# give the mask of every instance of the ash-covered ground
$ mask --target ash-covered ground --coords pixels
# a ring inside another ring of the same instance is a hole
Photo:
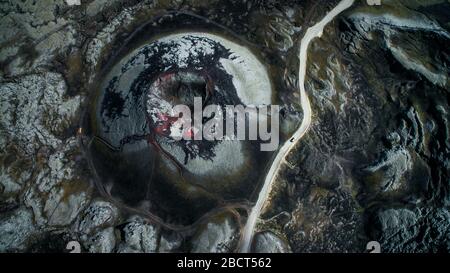
[[[164,223],[137,210],[126,209],[103,194],[83,146],[84,115],[93,103],[92,88],[102,71],[129,43],[129,37],[143,26],[152,22],[156,38],[159,25],[182,14],[207,19],[207,26],[215,25],[219,34],[236,36],[263,57],[272,81],[286,88],[280,96],[288,113],[301,113],[298,95],[298,49],[306,30],[324,17],[340,1],[225,1],[167,0],[131,1],[81,0],[81,5],[69,5],[65,0],[20,1],[13,0],[0,2],[0,252],[63,252],[68,241],[79,241],[83,252],[238,252],[241,232],[249,212],[244,208],[232,208],[208,215],[186,228],[171,228],[177,219],[164,218]],[[365,1],[357,1],[325,27],[322,37],[313,40],[308,50],[306,89],[313,112],[311,127],[289,155],[279,174],[256,227],[252,250],[256,252],[364,252],[368,241],[380,241],[382,252],[450,252],[449,110],[450,74],[450,1],[440,0],[382,0],[381,5],[371,6]],[[190,27],[175,19],[169,27],[174,31]],[[297,124],[294,120],[284,123],[290,133]],[[254,172],[262,171],[257,165]]]

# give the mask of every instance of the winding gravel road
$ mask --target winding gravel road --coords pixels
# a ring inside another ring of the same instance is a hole
[[[310,43],[313,39],[322,35],[324,27],[342,12],[352,6],[355,0],[343,0],[333,9],[319,22],[307,30],[301,41],[299,56],[300,61],[298,78],[299,80],[300,102],[304,116],[301,124],[297,131],[294,133],[290,140],[283,145],[278,152],[267,174],[262,188],[259,194],[256,204],[252,209],[242,233],[240,245],[240,252],[246,253],[249,252],[254,232],[254,228],[266,201],[268,197],[277,174],[288,153],[295,147],[299,140],[303,137],[310,127],[312,115],[311,110],[311,106],[305,90],[305,83],[307,56],[307,50]]]

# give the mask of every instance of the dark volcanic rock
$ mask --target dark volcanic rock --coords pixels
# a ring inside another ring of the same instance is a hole
[[[160,22],[173,19],[184,12],[208,20],[208,25],[227,32],[230,37],[254,49],[266,64],[275,85],[286,91],[279,96],[283,111],[282,133],[287,134],[296,129],[302,117],[298,94],[298,50],[305,31],[319,20],[340,1],[189,1],[106,1],[102,0],[82,1],[82,6],[70,6],[63,0],[43,1],[4,1],[0,3],[0,182],[0,252],[64,252],[67,241],[80,240],[82,251],[97,252],[233,252],[237,250],[241,229],[247,215],[244,209],[226,208],[226,213],[210,215],[186,229],[170,226],[177,220],[168,214],[165,223],[154,217],[136,216],[136,211],[150,204],[138,202],[134,211],[104,197],[112,187],[96,185],[96,175],[89,165],[89,156],[83,154],[85,128],[78,128],[82,113],[92,101],[89,87],[122,49],[133,32],[150,22],[157,30]],[[450,51],[450,3],[444,0],[383,0],[381,6],[368,6],[365,1],[359,1],[327,25],[321,37],[313,40],[308,51],[306,87],[313,113],[311,127],[287,159],[257,225],[253,250],[259,252],[365,252],[367,241],[380,241],[383,252],[450,252],[450,137],[449,133]],[[263,172],[260,167],[241,164],[243,168]],[[167,23],[167,30],[176,31],[180,26]],[[176,208],[182,212],[186,207],[175,200]],[[202,203],[190,211],[196,213],[206,205]],[[159,202],[165,215],[171,211]],[[144,193],[131,187],[130,192]],[[173,198],[163,194],[161,200]]]
[[[450,228],[450,212],[446,209],[431,209],[427,208],[415,209],[402,208],[400,209],[391,208],[387,209],[381,209],[375,213],[372,220],[373,226],[368,227],[373,237],[378,239],[381,244],[382,252],[408,252],[412,253],[423,252],[449,252]]]
[[[429,252],[448,251],[449,175],[448,95],[449,91],[449,32],[434,19],[433,13],[422,14],[417,10],[424,10],[425,6],[418,4],[411,10],[397,2],[383,1],[383,5],[376,9],[368,7],[361,3],[346,12],[328,26],[323,37],[314,41],[310,48],[307,76],[307,92],[312,97],[313,123],[310,131],[300,143],[297,151],[290,156],[288,166],[276,188],[271,206],[266,210],[263,225],[286,234],[294,251],[339,251],[362,252],[370,239],[382,242],[382,252]],[[280,221],[276,220],[280,213],[290,215],[290,221]]]

